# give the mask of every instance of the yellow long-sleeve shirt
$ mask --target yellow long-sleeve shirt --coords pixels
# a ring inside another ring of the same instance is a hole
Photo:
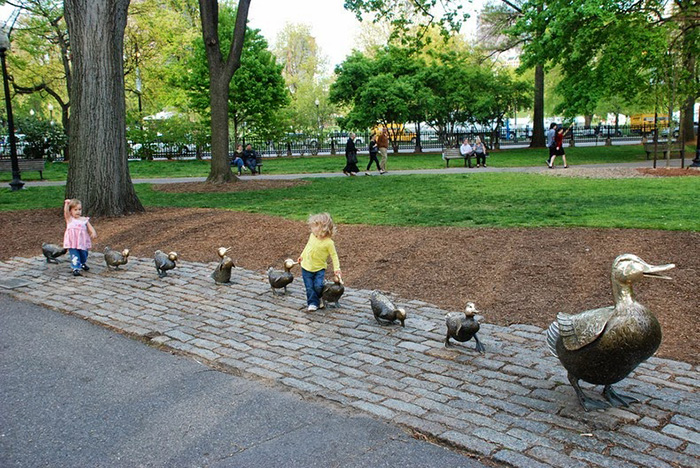
[[[332,260],[334,271],[340,270],[340,265],[334,242],[331,237],[317,238],[314,234],[310,234],[309,239],[301,255],[301,267],[310,272],[315,272],[327,268],[327,260],[330,255]]]

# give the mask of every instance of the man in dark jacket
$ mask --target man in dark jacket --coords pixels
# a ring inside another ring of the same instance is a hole
[[[243,159],[245,164],[250,170],[252,174],[256,174],[256,170],[258,158],[258,153],[254,150],[252,148],[251,144],[247,144],[245,149],[243,153]]]

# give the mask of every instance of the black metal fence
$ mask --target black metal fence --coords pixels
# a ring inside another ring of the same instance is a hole
[[[493,148],[497,144],[502,148],[512,146],[529,145],[532,135],[532,129],[510,129],[502,128],[499,133],[470,131],[440,134],[431,129],[422,130],[419,136],[414,133],[406,131],[394,143],[400,152],[415,152],[419,143],[421,151],[441,151],[445,147],[459,145],[465,137],[473,141],[478,136],[488,147]],[[260,138],[248,138],[238,143],[249,144],[264,157],[275,157],[344,154],[345,145],[349,136],[349,132],[320,132],[315,134],[311,133],[295,133],[276,140],[267,140]],[[574,126],[566,140],[585,143],[605,144],[608,139],[612,142],[639,141],[644,137],[652,140],[655,130],[653,126],[630,126],[599,125],[590,127]],[[179,159],[210,158],[210,145],[178,144],[158,142],[130,142],[127,147],[129,159]],[[41,158],[49,160],[62,160],[62,154],[47,154],[46,148],[24,141],[16,141],[18,157],[26,159]],[[355,145],[361,151],[366,152],[371,134],[369,131],[356,132]],[[670,133],[673,139],[678,137],[678,128],[669,131],[669,127],[658,128],[658,137],[660,141],[666,140]],[[0,159],[10,159],[10,142],[0,140]],[[231,142],[229,150],[232,154],[235,149],[235,143]]]

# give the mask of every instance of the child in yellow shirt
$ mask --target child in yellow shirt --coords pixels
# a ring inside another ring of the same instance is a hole
[[[323,307],[320,297],[322,292],[327,264],[327,257],[331,257],[334,269],[334,274],[340,277],[341,273],[339,261],[334,242],[332,238],[337,229],[329,213],[322,213],[310,215],[307,222],[311,231],[308,242],[298,259],[302,269],[302,276],[305,286],[308,306],[307,310],[311,312]]]

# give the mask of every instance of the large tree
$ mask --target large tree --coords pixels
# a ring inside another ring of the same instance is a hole
[[[212,155],[210,172],[207,178],[207,182],[220,183],[227,182],[237,179],[230,170],[228,157],[229,147],[228,101],[230,83],[233,75],[240,66],[249,8],[251,0],[239,0],[233,35],[227,54],[223,55],[221,38],[219,36],[219,6],[217,0],[199,0],[203,38],[209,70],[210,86],[209,92],[210,100],[212,145],[211,150]]]
[[[22,10],[14,29],[13,42],[14,53],[10,55],[14,70],[12,83],[14,91],[19,94],[37,94],[46,100],[46,95],[50,96],[49,101],[58,104],[61,122],[65,133],[69,135],[69,93],[71,82],[70,50],[63,9],[63,2],[59,0],[24,0],[20,2],[6,2]],[[69,151],[67,147],[63,149],[65,160],[69,159]]]
[[[143,207],[137,197],[129,174],[126,148],[124,79],[123,70],[123,40],[129,0],[65,0],[65,16],[71,40],[73,80],[70,90],[70,98],[72,110],[70,146],[71,157],[66,188],[66,197],[82,199],[85,214],[111,216],[143,211]]]
[[[654,96],[650,108],[655,107],[662,113],[669,112],[681,105],[684,109],[684,121],[692,120],[692,106],[699,93],[697,63],[695,59],[700,52],[699,16],[700,6],[696,0],[650,0],[642,2],[622,2],[615,0],[583,0],[573,3],[566,0],[531,0],[523,4],[522,13],[514,32],[525,34],[534,33],[544,27],[545,34],[532,35],[532,40],[525,44],[523,57],[526,63],[545,63],[561,65],[563,79],[559,85],[569,114],[586,112],[594,108],[600,100],[622,96],[630,101],[639,100],[638,96]]]
[[[268,49],[268,43],[258,30],[247,29],[241,59],[241,67],[235,72],[230,84],[227,96],[228,106],[228,116],[233,125],[234,138],[237,142],[244,124],[247,132],[253,132],[258,135],[268,135],[273,130],[278,119],[279,110],[288,103],[288,92],[281,72],[282,66],[276,63],[275,57]],[[204,115],[210,106],[210,84],[205,50],[201,37],[194,40],[190,48],[194,52],[188,55],[181,67],[189,71],[181,77],[178,84],[186,90],[193,109]],[[222,6],[219,17],[219,32],[223,46],[227,47],[233,35],[235,12],[230,7]]]
[[[397,137],[403,128],[388,124],[402,124],[408,121],[414,121],[417,113],[415,96],[421,83],[415,79],[425,63],[410,50],[390,46],[377,52],[376,56],[370,57],[356,51],[336,68],[337,79],[330,87],[330,102],[348,106],[349,110],[345,118],[339,120],[342,127],[352,129],[370,128],[378,124],[386,126],[389,130],[389,138],[393,145],[394,151],[398,153]]]

